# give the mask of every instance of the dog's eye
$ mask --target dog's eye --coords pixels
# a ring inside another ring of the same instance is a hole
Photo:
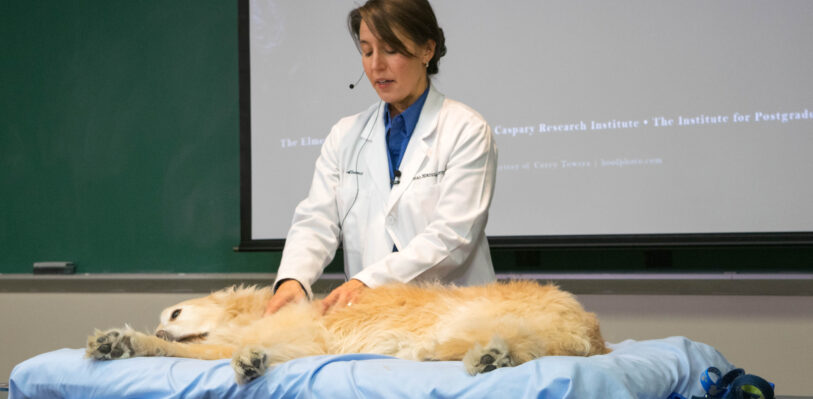
[[[171,315],[171,319],[169,320],[175,320],[181,313],[181,309],[177,309],[173,311]]]

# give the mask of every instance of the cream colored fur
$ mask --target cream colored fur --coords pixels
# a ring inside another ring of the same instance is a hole
[[[437,285],[392,285],[366,290],[350,307],[340,308],[321,316],[319,302],[289,304],[272,316],[262,317],[271,293],[269,288],[227,288],[205,297],[189,300],[165,309],[155,335],[142,334],[129,328],[97,332],[88,339],[87,356],[98,359],[113,359],[137,356],[173,356],[207,359],[231,358],[239,382],[243,383],[261,375],[269,365],[311,355],[355,353],[375,353],[413,360],[461,360],[470,374],[490,371],[498,367],[517,365],[542,356],[563,355],[587,356],[607,353],[596,316],[584,310],[574,297],[552,285],[541,285],[531,281],[512,281],[472,287],[452,287]]]

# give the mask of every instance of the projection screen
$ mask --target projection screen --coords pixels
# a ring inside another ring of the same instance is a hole
[[[777,1],[732,0],[712,1],[625,0],[618,2],[591,0],[538,1],[437,0],[432,3],[447,40],[448,51],[431,83],[441,92],[478,110],[491,124],[499,151],[497,186],[486,231],[494,245],[602,242],[606,244],[657,242],[711,242],[717,240],[772,242],[812,242],[813,224],[813,2],[803,0]],[[362,70],[360,56],[346,29],[346,14],[358,4],[350,0],[318,1],[241,0],[242,247],[279,248],[288,230],[296,204],[306,196],[320,147],[332,125],[341,117],[360,112],[379,100],[364,76],[353,91],[347,86],[357,81]]]

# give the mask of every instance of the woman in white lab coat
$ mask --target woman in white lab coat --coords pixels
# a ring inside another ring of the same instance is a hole
[[[346,306],[366,288],[393,282],[437,281],[466,285],[487,283],[495,279],[487,241],[484,231],[495,184],[497,152],[490,126],[478,113],[465,105],[446,98],[431,86],[428,76],[438,72],[438,61],[445,53],[444,35],[427,0],[371,0],[348,15],[348,25],[361,53],[364,72],[382,101],[361,113],[341,119],[331,130],[321,150],[308,196],[297,206],[275,282],[275,293],[268,305],[267,313],[272,313],[288,302],[312,296],[311,287],[331,260],[341,240],[343,246],[345,270],[349,280],[329,294],[323,302],[324,311],[333,306]]]

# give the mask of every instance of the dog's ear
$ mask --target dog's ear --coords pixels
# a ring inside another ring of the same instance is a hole
[[[223,308],[227,315],[232,318],[246,314],[253,314],[264,311],[267,299],[262,296],[256,286],[250,286],[246,287],[242,286],[236,287],[235,286],[213,293],[212,296],[214,301]]]

